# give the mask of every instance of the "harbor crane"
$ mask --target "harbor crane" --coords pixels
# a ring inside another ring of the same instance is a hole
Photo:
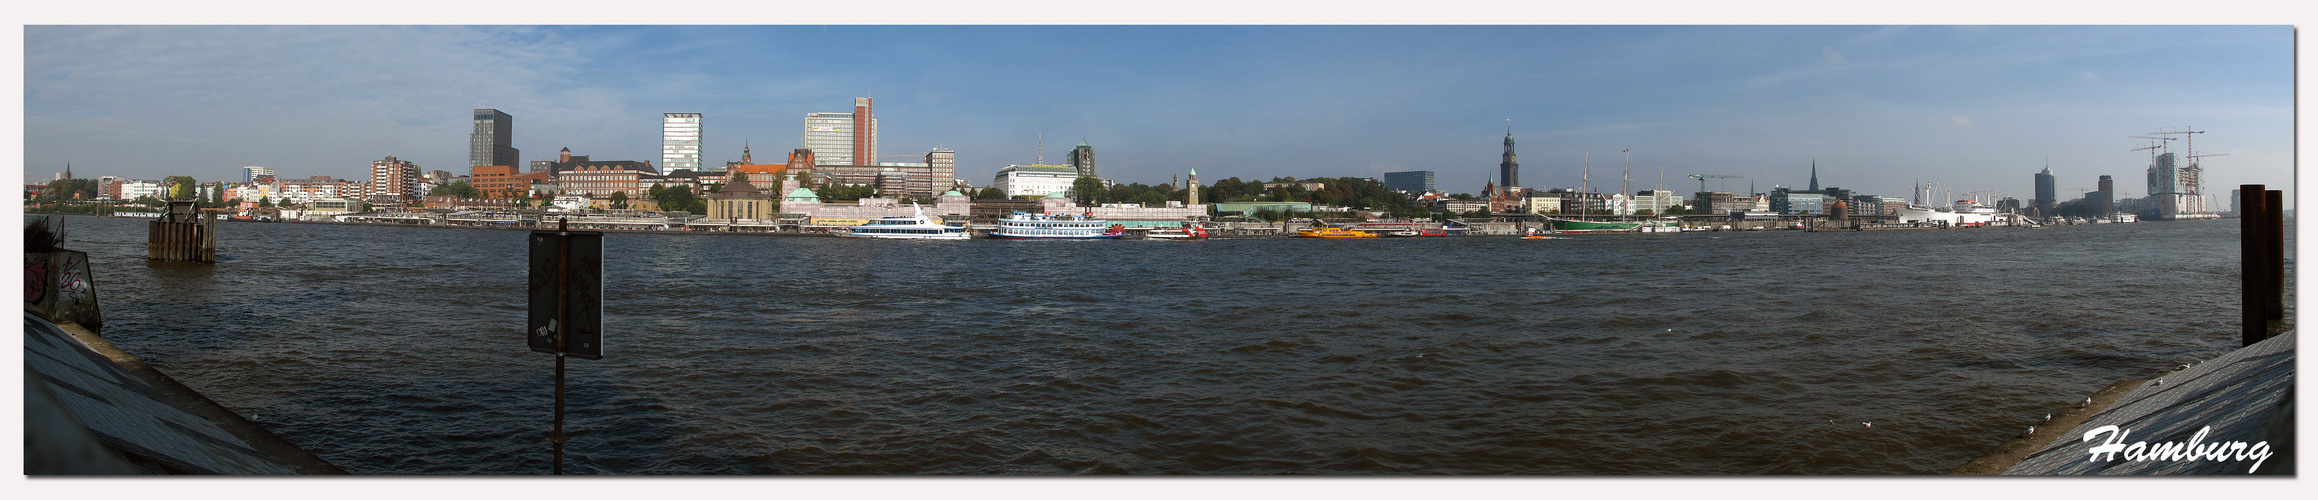
[[[1727,179],[1743,178],[1743,176],[1706,174],[1693,174],[1686,177],[1697,179],[1702,183],[1699,192],[1706,192],[1706,179],[1712,178]]]

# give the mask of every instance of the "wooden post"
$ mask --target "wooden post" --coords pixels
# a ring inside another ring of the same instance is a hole
[[[2268,216],[2266,186],[2261,184],[2245,184],[2240,187],[2241,271],[2241,346],[2250,346],[2267,338],[2268,320],[2267,306],[2264,297],[2271,288],[2266,285],[2270,259],[2267,249],[2269,238],[2266,233],[2271,226],[2266,220]]]
[[[2266,212],[2264,223],[2266,224],[2264,250],[2267,256],[2265,278],[2266,294],[2264,298],[2265,320],[2271,322],[2283,321],[2283,295],[2285,274],[2283,198],[2281,190],[2266,190],[2264,207]],[[2265,338],[2271,330],[2265,327]]]

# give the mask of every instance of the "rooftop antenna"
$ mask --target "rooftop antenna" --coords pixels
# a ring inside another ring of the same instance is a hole
[[[1038,136],[1037,156],[1034,163],[1037,164],[1043,165],[1043,135],[1041,132]]]

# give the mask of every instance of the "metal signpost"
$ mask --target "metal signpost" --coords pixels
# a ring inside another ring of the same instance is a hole
[[[553,445],[553,474],[561,475],[563,444],[569,440],[563,433],[565,406],[565,357],[601,359],[602,237],[600,232],[567,230],[567,221],[559,220],[557,230],[534,230],[528,240],[530,261],[528,343],[532,350],[556,355],[554,425],[548,439]]]

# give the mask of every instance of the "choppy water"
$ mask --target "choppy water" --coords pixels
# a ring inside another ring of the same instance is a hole
[[[2234,349],[2239,335],[2235,220],[2012,229],[1822,233],[1787,231],[1521,239],[914,242],[748,236],[615,234],[608,237],[607,359],[571,361],[568,471],[607,474],[1907,474],[1944,472],[2007,439],[2022,425],[2120,378],[2140,377]],[[68,247],[91,252],[110,339],[196,389],[346,469],[361,474],[545,474],[553,358],[524,348],[524,231],[238,223],[222,226],[222,262],[210,267],[142,261],[144,220],[67,218]]]

